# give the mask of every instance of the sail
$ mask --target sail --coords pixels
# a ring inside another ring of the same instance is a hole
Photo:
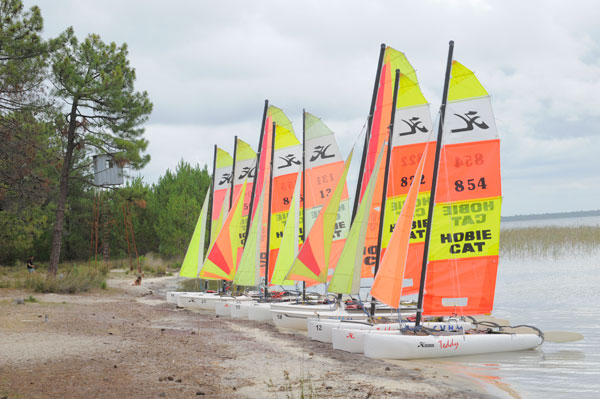
[[[204,259],[204,249],[207,220],[210,186],[206,194],[195,228],[183,261],[179,274],[180,277],[185,277],[196,278],[200,272]]]
[[[339,178],[344,168],[344,162],[340,152],[333,132],[327,127],[323,121],[310,113],[304,111],[305,169],[304,220],[306,224],[305,236],[309,235],[322,207],[327,203],[330,196],[334,191]],[[333,269],[342,250],[349,227],[350,214],[347,185],[345,183],[340,203],[331,248],[329,263],[329,268]],[[281,284],[281,280],[289,271],[297,254],[297,250],[289,252],[295,254],[278,260],[275,266],[272,284]],[[298,236],[301,231],[293,226],[302,226],[302,220],[290,220],[291,215],[300,218],[300,213],[294,215],[290,212],[282,241],[290,242],[294,240],[298,244],[294,236]],[[289,279],[285,285],[292,283]],[[275,278],[276,273],[281,277]]]
[[[382,146],[379,152],[375,165],[374,173],[371,178],[366,187],[365,193],[359,207],[351,226],[349,233],[328,287],[329,292],[344,294],[358,294],[360,289],[360,281],[363,256],[364,243],[367,232],[369,212],[373,199],[375,183],[378,180],[379,168],[386,147]]]
[[[280,244],[279,253],[274,266],[270,284],[277,285],[294,285],[294,280],[286,280],[286,275],[293,261],[297,256],[299,244],[300,218],[300,198],[301,174],[298,173],[291,204]]]
[[[414,107],[426,103],[418,87],[418,82],[414,69],[404,54],[388,46],[385,51],[383,64],[380,73],[380,81],[377,93],[377,97],[369,140],[361,190],[361,198],[374,170],[375,158],[378,151],[389,136],[389,127],[392,115],[394,82],[395,71],[399,69],[402,75],[402,84],[407,91],[400,90],[396,108]],[[362,277],[373,277],[377,256],[377,247],[379,230],[384,171],[378,171],[379,181],[375,183],[373,202],[370,210],[369,221],[365,243],[363,264],[361,273]],[[405,163],[412,166],[412,173],[407,174],[406,177],[413,176],[419,159],[416,159],[412,164],[410,158],[405,158]],[[423,118],[419,127],[427,122],[426,115],[429,110],[422,109],[415,116]],[[383,254],[391,234],[385,234],[382,242]],[[392,159],[397,158],[399,154],[392,154]],[[393,184],[388,185],[388,195]],[[378,167],[385,168],[385,162]],[[406,189],[404,195],[408,189],[408,184],[405,184]],[[386,233],[391,233],[389,226]],[[414,124],[419,121],[408,121]],[[396,135],[393,142],[397,142]],[[389,170],[394,170],[395,165]]]
[[[453,61],[443,133],[443,140],[439,166],[438,189],[436,193],[423,307],[423,315],[482,314],[492,312],[498,262],[501,196],[499,140],[489,95],[472,72],[457,61]]]
[[[282,110],[272,105],[268,108],[267,117],[267,125],[272,125],[274,121],[276,125],[273,161],[273,176],[271,196],[271,210],[267,211],[265,217],[270,215],[269,254],[269,272],[268,281],[271,281],[272,275],[281,243],[297,177],[301,169],[302,159],[302,148],[294,132],[292,124]],[[266,250],[266,241],[264,247]]]
[[[436,145],[430,113],[429,105],[423,95],[417,82],[405,75],[401,74],[399,84],[393,128],[393,146],[389,169],[389,177],[383,226],[381,257],[385,255],[396,222],[402,210],[412,183],[417,175],[416,170],[422,158],[426,159],[423,172],[418,178],[418,193],[407,257],[404,286],[403,291],[404,295],[412,294],[418,292],[424,251],[428,209],[429,205]]]
[[[338,180],[334,191],[326,204],[320,211],[314,223],[287,276],[288,279],[299,281],[318,282],[323,283],[327,280],[332,244],[338,212],[343,192],[345,188],[347,175],[352,156],[352,151],[345,162],[343,173]]]
[[[233,159],[227,152],[219,148],[216,148],[215,160],[214,181],[212,196],[213,200],[212,204],[211,227],[211,237],[210,242],[213,243],[219,233],[227,214],[229,207],[228,189],[230,188],[232,180],[232,175]]]
[[[242,210],[241,227],[244,233],[235,240],[234,247],[238,254],[238,259],[240,259],[244,246],[245,234],[247,227],[249,211],[249,207],[251,200],[252,189],[256,173],[256,152],[247,143],[240,139],[237,139],[235,150],[234,180],[233,197],[237,196],[245,183],[246,185],[245,196],[243,200]]]
[[[395,222],[395,227],[389,241],[389,245],[387,250],[383,256],[377,273],[375,277],[370,291],[372,296],[382,302],[394,308],[399,306],[408,258],[409,250],[409,241],[411,237],[411,232],[413,224],[413,218],[416,206],[420,183],[427,157],[425,151],[419,162],[415,176],[410,184],[410,188],[402,207],[400,214]]]
[[[260,282],[260,243],[263,232],[262,226],[263,222],[262,214],[264,210],[265,190],[260,193],[260,197],[256,207],[257,211],[254,218],[251,223],[250,229],[246,241],[245,248],[241,256],[237,271],[234,277],[233,283],[242,286],[257,286]]]
[[[243,200],[245,196],[246,186],[245,182],[240,191],[234,200],[232,207],[222,228],[209,251],[203,266],[200,276],[206,274],[211,277],[217,276],[225,280],[232,280],[237,268],[238,258],[238,254],[236,244],[245,233],[245,226],[242,226],[242,218]]]

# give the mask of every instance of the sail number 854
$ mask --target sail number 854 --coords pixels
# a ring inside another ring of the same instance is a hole
[[[455,184],[455,191],[460,192],[465,190],[472,191],[477,189],[481,189],[485,190],[487,187],[484,176],[478,179],[467,179],[466,183],[462,180],[456,180],[454,184]]]

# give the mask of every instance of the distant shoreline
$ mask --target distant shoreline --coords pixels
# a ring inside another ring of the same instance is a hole
[[[525,215],[503,216],[501,218],[501,222],[521,221],[536,220],[542,220],[563,218],[567,218],[588,217],[600,216],[600,210],[593,210],[591,211],[579,211],[571,212],[553,213],[535,214]]]

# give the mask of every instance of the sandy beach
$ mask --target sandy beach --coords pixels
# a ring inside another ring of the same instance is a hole
[[[193,397],[224,398],[492,398],[480,383],[430,361],[390,362],[333,350],[330,344],[311,341],[303,333],[277,330],[271,323],[266,323],[217,317],[214,312],[177,309],[165,300],[164,292],[177,286],[177,278],[169,277],[143,279],[141,286],[132,286],[132,277],[119,276],[108,280],[108,289],[77,295],[35,294],[18,290],[0,289],[0,398],[189,398]],[[18,304],[18,298],[27,298],[32,295],[37,301]]]

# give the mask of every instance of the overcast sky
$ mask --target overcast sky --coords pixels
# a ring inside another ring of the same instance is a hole
[[[79,38],[97,32],[105,42],[128,43],[131,64],[137,71],[137,90],[147,90],[155,108],[145,129],[151,163],[139,172],[147,183],[154,183],[168,169],[174,170],[181,158],[192,165],[211,165],[214,143],[232,152],[234,134],[257,148],[264,99],[286,111],[300,137],[303,108],[319,117],[335,131],[343,153],[347,154],[362,128],[368,114],[380,44],[385,43],[405,53],[416,70],[423,91],[435,115],[439,106],[449,39],[455,41],[454,58],[473,70],[491,95],[502,145],[503,215],[600,209],[600,5],[597,1],[499,0],[495,1],[475,0],[363,1],[341,0],[264,1],[44,0],[24,0],[26,7],[38,4],[44,17],[46,37],[55,36],[71,25]]]

